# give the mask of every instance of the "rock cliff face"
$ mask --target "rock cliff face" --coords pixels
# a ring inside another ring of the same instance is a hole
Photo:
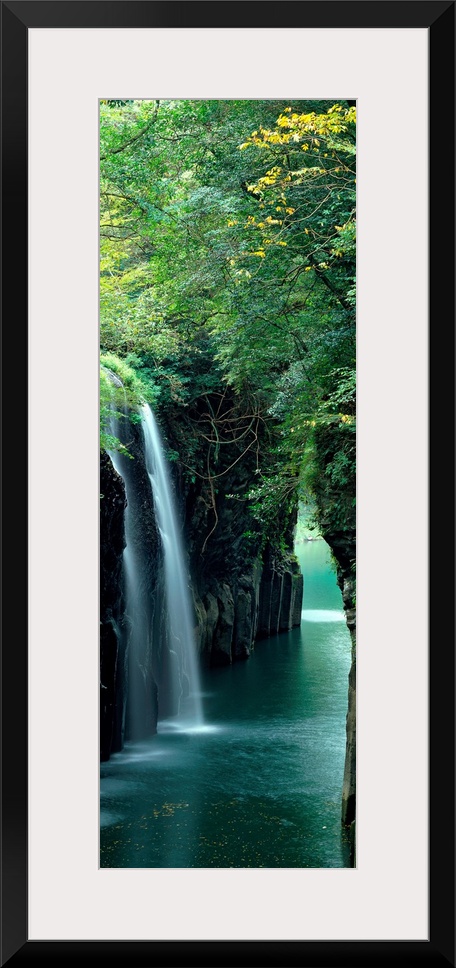
[[[140,424],[127,422],[124,433],[131,457],[124,457],[121,461],[121,471],[125,478],[127,495],[126,524],[127,547],[135,594],[132,602],[127,583],[125,591],[125,611],[123,629],[124,683],[118,706],[118,712],[122,711],[120,749],[126,739],[140,739],[156,733],[158,710],[158,684],[161,656],[157,646],[160,640],[156,629],[161,620],[162,598],[157,592],[160,586],[161,566],[160,544],[156,526],[149,479],[145,463],[143,433]]]
[[[200,482],[190,486],[181,480],[177,485],[185,528],[185,544],[189,551],[189,566],[196,623],[197,646],[205,663],[212,667],[226,665],[249,657],[257,639],[290,629],[300,624],[303,592],[303,579],[297,562],[292,553],[294,517],[288,521],[282,544],[288,551],[274,549],[264,541],[244,496],[252,482],[255,466],[249,454],[226,475],[222,486],[209,503]],[[234,455],[227,450],[224,456],[226,461],[234,460]]]
[[[122,558],[125,541],[124,514],[126,503],[125,489],[122,479],[114,469],[107,454],[102,453],[100,463],[100,532],[101,538],[100,553],[100,743],[102,760],[107,760],[114,745],[114,728],[117,684],[120,660],[121,632],[124,610],[124,602],[122,578]]]
[[[347,625],[350,632],[352,644],[351,663],[348,682],[348,708],[346,720],[346,749],[342,797],[342,823],[348,830],[350,845],[350,862],[354,867],[356,863],[356,844],[355,840],[356,820],[356,602],[352,566],[356,552],[355,535],[347,533],[325,535],[328,542],[338,563],[338,580],[342,593]]]
[[[303,578],[297,562],[291,553],[276,552],[267,544],[263,558],[264,562],[260,590],[259,619],[257,633],[257,638],[273,635],[300,625],[303,594]]]
[[[255,640],[288,630],[300,624],[303,589],[303,579],[296,562],[286,555],[272,555],[266,551],[264,563],[260,558],[253,561],[238,574],[235,561],[224,561],[224,575],[218,578],[212,577],[209,590],[192,589],[197,620],[197,639],[199,650],[210,666],[226,665],[241,659],[247,659],[254,647]]]
[[[343,583],[343,595],[347,624],[351,634],[352,642],[352,661],[349,676],[348,701],[348,708],[346,724],[346,734],[347,738],[342,800],[342,823],[349,828],[351,848],[351,861],[354,866],[356,862],[355,832],[356,824],[356,611],[354,605],[354,588],[352,579],[345,579]]]
[[[101,644],[102,689],[102,759],[121,749],[128,738],[142,738],[156,731],[157,719],[176,714],[176,696],[170,686],[176,655],[168,644],[161,544],[157,533],[152,494],[144,457],[144,444],[141,426],[128,423],[125,439],[132,457],[115,457],[122,477],[115,471],[108,456],[102,454],[101,549],[102,621]],[[300,625],[304,581],[292,552],[294,516],[290,513],[282,538],[282,551],[264,542],[245,498],[255,467],[251,454],[239,462],[228,448],[223,456],[228,466],[234,459],[235,465],[209,502],[202,478],[191,484],[173,464],[173,484],[188,557],[189,584],[194,608],[196,644],[202,662],[213,668],[248,658],[256,640]],[[122,557],[128,532],[127,558],[134,563],[137,595],[133,610],[142,623],[139,638],[132,622],[129,588]],[[178,451],[178,442],[168,431],[167,444]]]
[[[342,801],[342,822],[348,830],[351,844],[351,863],[355,865],[356,765],[356,609],[355,584],[356,548],[356,456],[354,428],[348,423],[342,428],[336,424],[323,426],[315,434],[315,466],[313,482],[313,489],[318,511],[320,530],[331,549],[338,566],[338,580],[342,593],[346,618],[352,641],[352,662],[349,675],[348,694],[348,708],[346,724],[346,752]]]
[[[108,759],[111,752],[121,750],[127,738],[142,738],[156,732],[158,718],[176,714],[176,698],[170,687],[175,652],[169,648],[165,601],[162,553],[155,518],[151,488],[144,457],[144,440],[140,425],[125,423],[131,457],[118,458],[119,476],[107,454],[101,454],[100,566],[101,760]],[[226,447],[216,477],[224,477],[223,486],[215,488],[212,481],[198,473],[190,483],[179,464],[173,465],[173,482],[188,560],[189,583],[194,608],[196,644],[201,660],[213,668],[248,658],[257,640],[300,625],[304,581],[292,552],[295,515],[290,509],[279,526],[280,541],[266,544],[245,497],[256,471],[252,452],[241,455]],[[338,563],[338,580],[342,590],[347,622],[352,638],[352,664],[349,676],[346,753],[342,801],[342,823],[348,828],[351,842],[351,864],[355,863],[356,746],[356,684],[355,595],[352,569],[356,551],[354,528],[339,530],[331,526],[321,529]],[[136,642],[128,601],[123,554],[126,544],[126,519],[128,534],[128,553],[135,561],[135,584],[139,592],[134,611],[141,614],[141,636]],[[182,444],[171,423],[167,427],[167,443],[179,454]]]
[[[144,461],[141,428],[126,422],[121,436],[127,436],[132,458],[116,455],[117,472],[109,456],[103,452],[100,457],[100,599],[101,621],[100,644],[101,682],[101,760],[109,759],[109,754],[122,749],[126,739],[143,737],[156,732],[158,705],[157,698],[161,659],[156,644],[161,640],[157,630],[162,619],[156,604],[162,600],[156,591],[160,584],[160,564],[159,545],[150,495],[150,485]],[[128,526],[128,551],[131,561],[135,561],[135,580],[138,596],[136,609],[141,611],[141,635],[133,648],[134,628],[128,605],[128,585],[123,556],[127,543],[126,522]],[[135,695],[134,709],[130,700]]]

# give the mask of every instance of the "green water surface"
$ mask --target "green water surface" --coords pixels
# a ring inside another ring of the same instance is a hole
[[[324,540],[304,541],[296,550],[304,576],[304,598],[301,627],[257,643],[249,660],[203,673],[204,728],[196,732],[185,728],[185,708],[179,720],[160,723],[158,734],[146,742],[132,744],[101,765],[100,866],[144,868],[279,867],[341,868],[348,865],[348,850],[340,824],[350,650],[350,638],[344,619],[341,596],[331,564],[329,549]]]

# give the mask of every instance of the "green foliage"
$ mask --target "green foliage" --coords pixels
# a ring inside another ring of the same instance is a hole
[[[295,536],[296,542],[301,542],[305,540],[320,538],[321,536],[316,519],[317,510],[315,505],[310,499],[306,502],[299,505]]]
[[[279,546],[293,526],[298,502],[314,494],[320,527],[324,533],[354,529],[355,421],[355,109],[333,101],[164,100],[158,101],[117,100],[100,103],[100,318],[102,365],[122,381],[121,393],[104,374],[101,383],[101,424],[104,445],[113,446],[108,430],[113,411],[123,414],[125,405],[133,421],[142,400],[148,400],[168,426],[173,444],[171,455],[190,484],[200,486],[207,505],[214,508],[229,485],[232,462],[247,467],[250,477],[232,501],[249,501],[259,529],[245,535],[245,545],[256,543],[260,530]]]
[[[122,384],[122,388],[114,386],[114,389],[118,391],[122,389],[125,395],[128,406],[139,407],[144,397],[147,395],[148,389],[145,383],[139,378],[137,373],[127,361],[110,352],[100,354],[100,363],[104,380],[109,382],[108,372],[110,372],[116,375]]]
[[[100,358],[100,448],[107,450],[116,450],[131,457],[127,449],[112,430],[113,423],[128,420],[133,423],[140,421],[139,409],[144,401],[154,404],[157,398],[157,390],[153,385],[144,381],[128,363],[112,353],[101,353]]]
[[[312,459],[307,463],[306,474],[307,484],[315,496],[318,511],[317,518],[321,531],[329,539],[342,534],[354,535],[356,528],[356,441],[354,424],[333,423],[316,429],[314,437]]]

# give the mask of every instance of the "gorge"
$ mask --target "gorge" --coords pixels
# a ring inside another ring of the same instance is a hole
[[[133,427],[136,441],[133,461],[114,452],[102,464],[102,491],[101,624],[101,866],[349,866],[354,860],[349,831],[352,820],[354,734],[347,719],[347,750],[345,754],[345,720],[350,647],[343,602],[325,540],[308,537],[278,556],[270,550],[242,564],[242,577],[236,554],[217,561],[216,543],[212,553],[211,581],[204,587],[182,546],[181,535],[186,532],[189,546],[197,547],[194,518],[180,523],[172,503],[185,507],[189,498],[172,481],[156,421],[149,407],[142,405],[140,423],[130,424],[127,412],[113,427],[124,440]],[[344,757],[346,763],[342,830],[340,800]],[[255,658],[252,673],[246,674],[242,659]],[[132,829],[136,831],[135,849],[130,847]],[[233,546],[240,537],[230,528]],[[149,540],[154,519],[156,541]],[[245,527],[246,518],[238,518],[237,527]]]
[[[300,626],[304,580],[291,550],[273,555],[268,547],[262,562],[260,554],[245,561],[238,559],[237,547],[244,534],[238,530],[250,521],[247,510],[234,521],[230,510],[219,508],[218,519],[225,520],[232,554],[224,541],[213,542],[210,576],[196,559],[201,542],[201,517],[199,512],[185,522],[190,547],[195,549],[190,567],[183,548],[172,483],[157,424],[149,405],[141,405],[141,423],[131,425],[127,409],[111,426],[124,442],[133,428],[135,435],[134,460],[112,450],[101,462],[101,662],[102,674],[101,759],[123,748],[124,742],[155,734],[158,720],[179,714],[181,697],[187,698],[186,709],[193,725],[203,724],[199,679],[200,658],[209,667],[229,665],[237,659],[247,659],[257,639]],[[186,504],[189,494],[177,494],[179,504]],[[107,370],[111,382],[116,377]]]
[[[349,866],[355,864],[356,714],[356,107],[349,101],[169,100],[100,101],[100,736],[102,784],[102,866]],[[223,816],[225,852],[214,835],[202,849],[216,815]],[[252,813],[262,819],[251,833],[256,846],[247,848]],[[140,828],[148,831],[129,848],[131,826]],[[242,851],[226,826],[229,820],[238,830]],[[188,831],[178,850],[182,824]]]

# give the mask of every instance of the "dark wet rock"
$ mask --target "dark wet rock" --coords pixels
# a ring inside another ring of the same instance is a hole
[[[352,659],[348,683],[348,708],[346,720],[346,749],[342,796],[342,823],[349,831],[351,847],[350,861],[354,866],[356,853],[355,838],[356,803],[356,612],[355,583],[353,566],[356,556],[355,532],[347,529],[343,532],[328,533],[323,535],[330,546],[337,564],[338,583],[341,589],[347,625],[350,632],[352,644]]]
[[[122,480],[115,470],[107,454],[102,452],[100,466],[100,661],[100,753],[102,761],[109,757],[115,738],[115,713],[118,685],[119,658],[121,634],[120,629],[123,621],[124,605],[122,578],[122,557],[125,544],[124,511],[126,505],[125,488]]]

